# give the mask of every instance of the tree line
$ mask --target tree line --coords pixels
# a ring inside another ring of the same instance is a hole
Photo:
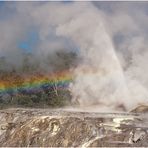
[[[66,83],[57,83],[56,77],[54,80],[49,77],[47,77],[47,81],[52,83],[44,83],[40,85],[37,87],[31,87],[31,85],[36,77],[38,76],[40,77],[44,77],[44,73],[46,73],[42,67],[40,67],[40,61],[34,63],[34,64],[30,63],[30,60],[34,58],[32,54],[25,54],[24,57],[23,62],[21,67],[17,68],[16,67],[11,65],[11,69],[5,69],[5,67],[3,66],[9,67],[5,58],[3,57],[0,58],[0,85],[3,85],[6,89],[0,90],[0,108],[13,107],[45,107],[43,108],[50,107],[60,107],[71,104],[71,99],[72,97],[69,90],[68,89],[68,82]],[[56,52],[53,56],[52,54],[52,59],[51,59],[49,54],[49,59],[46,59],[47,65],[52,68],[52,73],[59,72],[66,70],[67,71],[71,68],[77,65],[78,61],[78,57],[76,53],[75,52],[71,52],[59,51],[61,52]],[[30,82],[30,86],[27,86],[27,88],[22,87],[24,83],[24,78],[28,75],[32,75]]]

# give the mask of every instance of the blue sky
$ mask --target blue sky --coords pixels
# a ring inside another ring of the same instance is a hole
[[[18,40],[14,43],[17,45],[14,45],[22,51],[25,52],[30,53],[34,52],[37,46],[40,41],[38,26],[37,28],[35,23],[33,26],[30,22],[30,26],[28,25],[25,30],[25,32],[23,29],[22,36],[24,36],[19,38],[21,39],[16,39]],[[7,20],[10,20],[11,23],[11,19],[16,18],[18,14],[17,9],[17,3],[22,3],[23,5],[23,2],[8,2],[0,1],[0,23],[6,21],[7,24]],[[57,37],[53,33],[50,33],[50,27],[49,29],[49,37],[48,37],[52,42],[52,40],[56,40]],[[59,37],[59,39],[64,41],[67,45],[69,44],[70,48],[73,43],[68,39],[60,39]],[[36,5],[44,5],[49,2],[32,2]],[[72,2],[63,1],[62,3],[66,4],[65,5],[70,3]],[[74,50],[77,50],[77,46],[76,48],[74,44]],[[21,24],[17,25],[20,27]],[[29,3],[28,1],[28,3],[27,6]],[[0,49],[3,50],[5,49]],[[18,19],[17,21],[19,21]],[[27,16],[26,17],[27,19]],[[15,34],[14,35],[15,37]]]
[[[33,29],[31,29],[27,34],[26,32],[26,36],[23,40],[19,41],[18,46],[21,50],[22,48],[22,51],[32,53],[33,52],[33,48],[34,50],[39,40],[39,38],[37,30]]]

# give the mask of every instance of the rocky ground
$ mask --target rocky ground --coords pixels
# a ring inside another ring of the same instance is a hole
[[[44,146],[53,147],[80,147],[113,146],[130,146],[137,147],[141,146],[148,147],[148,124],[147,107],[138,107],[130,113],[90,113],[86,112],[66,111],[58,109],[57,110],[41,109],[23,109],[19,108],[11,109],[0,110],[0,146],[5,147],[11,146],[12,147],[34,147],[46,147]]]

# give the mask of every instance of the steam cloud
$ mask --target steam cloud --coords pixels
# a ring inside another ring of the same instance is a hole
[[[147,66],[147,62],[148,56],[146,39],[148,38],[145,32],[142,28],[146,29],[147,20],[145,21],[146,16],[144,4],[128,3],[129,2],[117,3],[92,3],[86,2],[56,3],[50,2],[39,4],[41,3],[28,3],[18,2],[17,4],[11,5],[11,9],[15,9],[15,14],[12,19],[8,19],[0,24],[0,29],[1,33],[5,34],[1,39],[0,50],[0,54],[12,57],[12,61],[17,64],[19,59],[21,62],[21,56],[16,62],[14,57],[21,51],[15,46],[18,39],[24,36],[24,34],[30,26],[35,26],[38,28],[39,36],[39,42],[36,47],[35,53],[38,58],[45,59],[47,53],[52,54],[61,47],[68,49],[67,40],[79,48],[79,55],[82,59],[77,68],[72,69],[75,78],[74,82],[70,85],[70,89],[73,96],[73,102],[78,102],[83,107],[96,105],[99,109],[102,105],[111,110],[117,110],[119,106],[124,106],[126,110],[129,110],[141,103],[148,103],[148,77],[145,71]],[[138,7],[141,13],[135,17],[134,16]],[[133,4],[135,9],[130,9]],[[9,24],[14,24],[11,29]],[[14,33],[17,38],[12,38]],[[48,67],[44,63],[43,67]],[[9,4],[4,7],[9,7]],[[7,27],[3,24],[9,25]]]

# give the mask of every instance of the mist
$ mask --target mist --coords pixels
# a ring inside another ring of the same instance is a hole
[[[7,2],[3,7],[13,12],[8,14],[8,11],[5,19],[1,18],[0,21],[0,56],[6,57],[6,60],[15,67],[21,67],[23,58],[26,51],[20,49],[17,45],[20,40],[25,40],[27,37],[26,32],[28,32],[34,28],[38,33],[38,41],[32,46],[31,53],[34,55],[31,63],[39,63],[41,71],[54,71],[54,63],[58,62],[58,58],[52,59],[52,56],[58,51],[62,51],[63,49],[67,52],[73,51],[77,53],[80,59],[76,67],[72,67],[69,69],[73,72],[74,81],[68,86],[72,96],[72,102],[79,108],[93,109],[95,105],[96,110],[101,107],[104,110],[130,110],[140,104],[144,104],[148,103],[148,85],[147,66],[148,58],[147,46],[148,48],[147,39],[148,39],[147,32],[147,14],[145,6],[148,3],[116,2],[69,2],[65,3],[61,2],[47,2],[43,3],[33,2],[30,3],[24,2],[11,3]],[[1,14],[5,13],[5,9],[1,9]],[[51,59],[52,63],[47,60]]]

